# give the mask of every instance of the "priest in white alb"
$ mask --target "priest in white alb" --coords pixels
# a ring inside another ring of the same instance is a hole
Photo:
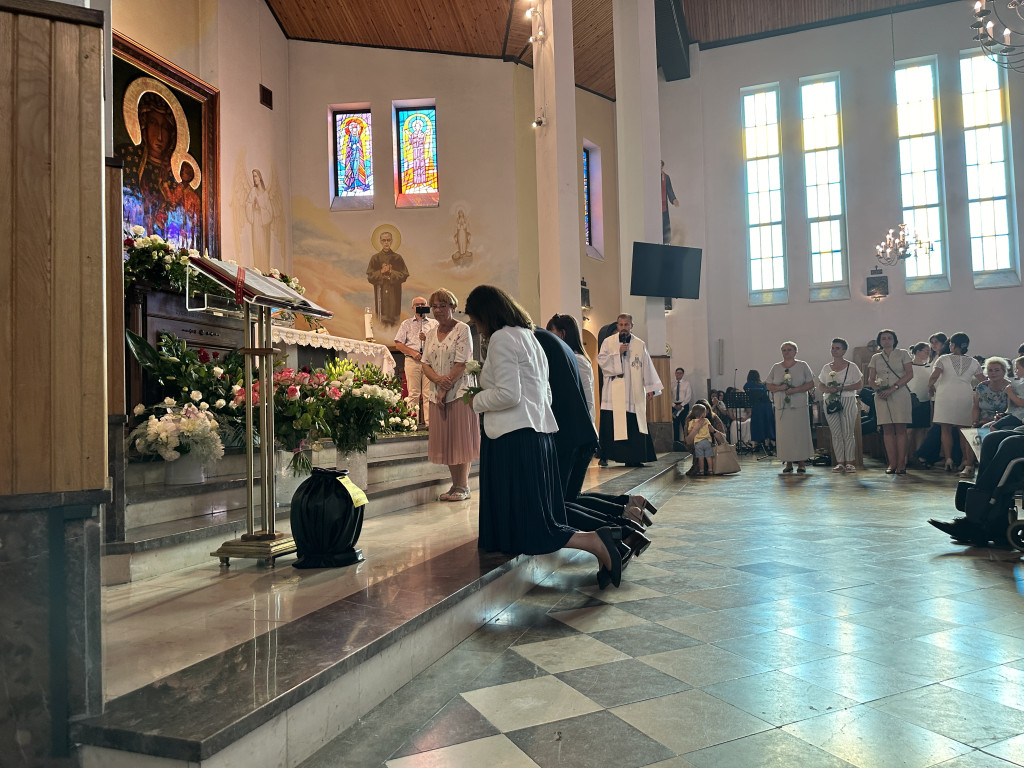
[[[608,337],[602,344],[597,361],[605,377],[601,406],[600,437],[603,454],[608,460],[624,463],[628,466],[638,466],[657,459],[647,423],[647,410],[652,398],[661,392],[662,384],[644,342],[632,333],[632,315],[620,314],[617,319],[618,333]]]

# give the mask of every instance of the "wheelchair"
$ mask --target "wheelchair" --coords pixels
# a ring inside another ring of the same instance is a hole
[[[962,481],[958,483],[955,502],[956,509],[965,513],[968,519],[977,524],[989,534],[986,541],[974,540],[973,544],[986,547],[989,541],[997,543],[1004,536],[1011,547],[1024,553],[1024,521],[1019,520],[1019,512],[1024,495],[1024,457],[1011,460],[991,495],[978,493],[974,489],[974,482]]]

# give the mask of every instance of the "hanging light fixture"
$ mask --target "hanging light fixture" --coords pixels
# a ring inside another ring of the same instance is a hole
[[[988,58],[1003,68],[1024,73],[1024,0],[975,0],[974,5],[974,22],[970,25],[975,32],[974,39]]]
[[[909,257],[916,257],[919,251],[931,252],[931,243],[922,243],[915,232],[908,238],[906,224],[900,224],[898,235],[894,229],[890,229],[883,240],[876,247],[876,254],[878,261],[887,266],[892,266]]]

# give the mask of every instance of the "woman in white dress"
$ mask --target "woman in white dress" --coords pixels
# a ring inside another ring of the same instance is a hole
[[[784,473],[793,473],[793,463],[797,462],[797,473],[806,473],[806,460],[814,454],[806,393],[815,388],[816,380],[807,363],[795,358],[798,348],[795,342],[787,341],[780,345],[783,359],[772,367],[765,381],[765,386],[772,395],[775,409],[777,456],[785,462]]]
[[[897,348],[898,338],[892,329],[884,329],[876,335],[876,345],[882,349],[871,358],[868,373],[868,384],[875,388],[875,408],[877,424],[881,427],[888,460],[886,474],[906,474],[906,464],[908,440],[907,426],[912,420],[912,405],[907,383],[913,378],[912,357],[906,350]]]
[[[934,402],[933,421],[941,426],[941,441],[946,471],[953,471],[952,451],[954,428],[970,426],[972,422],[972,412],[974,404],[974,386],[981,373],[980,364],[972,357],[968,356],[969,338],[964,332],[952,334],[949,340],[950,353],[939,357],[934,361],[932,373],[929,380],[929,391]],[[971,449],[961,438],[965,457]],[[973,476],[973,465],[969,470],[965,467],[965,476]]]
[[[429,403],[430,413],[428,440],[428,462],[448,465],[452,481],[451,489],[439,496],[439,500],[456,502],[470,499],[469,477],[471,462],[480,456],[480,433],[479,420],[471,407],[460,399],[475,381],[466,372],[466,365],[473,357],[473,346],[469,326],[465,323],[454,319],[453,313],[459,302],[452,292],[442,288],[431,294],[429,301],[433,316],[439,323],[428,331],[422,355],[422,372],[430,383]]]
[[[860,414],[856,395],[862,386],[862,373],[857,365],[845,359],[849,343],[843,338],[834,338],[831,344],[832,360],[823,367],[819,376],[819,386],[823,395],[825,415],[830,431],[834,465],[833,472],[856,472],[856,437]]]

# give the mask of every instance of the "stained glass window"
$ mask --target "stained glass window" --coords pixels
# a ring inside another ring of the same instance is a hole
[[[781,161],[778,88],[773,87],[744,93],[742,101],[748,231],[748,263],[751,300],[760,303],[773,303],[776,299],[767,296],[759,297],[754,295],[786,290]]]
[[[844,252],[845,232],[841,131],[839,105],[838,78],[830,77],[801,85],[806,200],[809,232],[811,279],[812,285],[825,285],[841,283],[845,280]]]
[[[436,110],[432,107],[418,107],[396,109],[396,121],[400,137],[399,146],[399,194],[437,195],[439,191],[437,167],[436,124]]]
[[[373,197],[373,169],[371,115],[369,111],[350,112],[338,111],[332,113],[335,147],[335,195],[339,197]]]
[[[907,278],[943,277],[947,274],[943,235],[944,204],[941,177],[941,148],[937,104],[935,62],[914,64],[898,68],[895,73],[901,192],[903,212],[901,222],[907,224],[907,231],[928,245],[904,261]]]
[[[998,65],[982,54],[961,59],[961,86],[966,152],[968,205],[972,266],[974,274],[1012,270],[1015,266],[1011,236],[1010,213],[1012,200],[1009,180],[1008,147],[1002,78]]]
[[[590,189],[591,178],[590,167],[590,150],[584,146],[583,151],[583,191],[584,213],[584,223],[585,243],[589,246],[593,246],[592,227],[592,207]]]

